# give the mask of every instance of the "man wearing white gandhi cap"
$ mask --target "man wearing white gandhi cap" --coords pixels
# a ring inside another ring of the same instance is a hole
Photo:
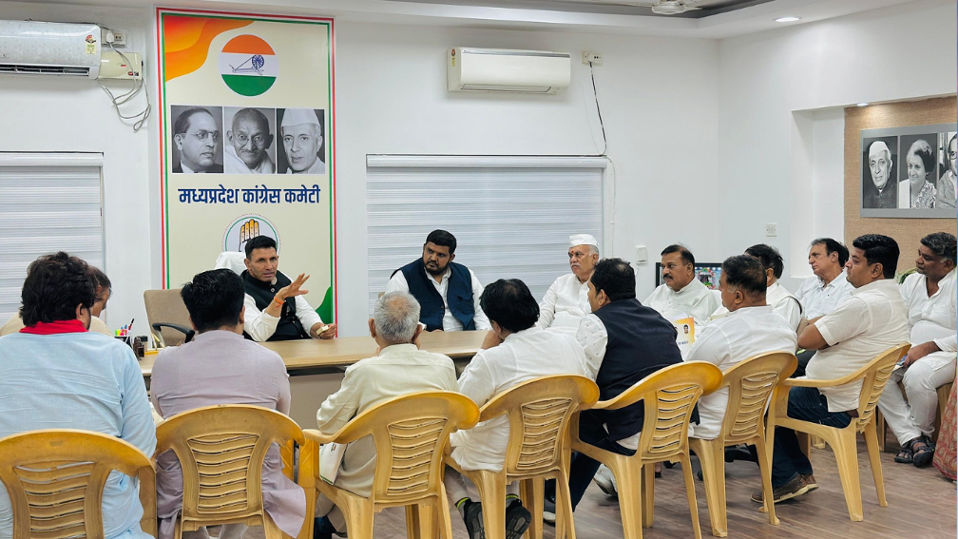
[[[569,236],[569,263],[572,273],[560,276],[552,283],[540,303],[540,314],[537,326],[544,328],[553,327],[568,328],[574,332],[578,327],[580,318],[592,312],[588,299],[588,283],[599,257],[598,243],[594,236],[587,234],[575,234]]]
[[[298,108],[285,109],[281,123],[280,130],[284,149],[289,167],[285,173],[290,174],[325,174],[325,163],[320,159],[319,152],[323,142],[323,132],[321,123],[316,111],[312,109]]]

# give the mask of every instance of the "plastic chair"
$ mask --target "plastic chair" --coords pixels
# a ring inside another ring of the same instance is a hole
[[[162,290],[145,290],[143,294],[145,307],[148,320],[160,346],[177,346],[191,340],[195,333],[191,326],[189,314],[180,295],[181,288]]]
[[[705,362],[687,362],[670,366],[651,374],[616,397],[596,404],[591,409],[616,410],[644,400],[644,420],[637,451],[632,457],[603,450],[577,439],[573,439],[573,450],[584,454],[604,464],[612,470],[618,487],[618,497],[624,537],[630,539],[642,537],[642,526],[651,527],[653,519],[654,486],[654,462],[677,461],[681,463],[692,520],[694,535],[697,539],[701,538],[688,445],[688,426],[691,414],[699,397],[717,389],[722,380],[721,370],[713,364]],[[578,420],[571,427],[577,432]]]
[[[305,443],[303,432],[294,421],[282,413],[258,406],[233,404],[202,407],[175,415],[157,425],[157,455],[171,449],[179,460],[183,475],[183,506],[175,527],[174,537],[180,538],[183,531],[194,531],[204,526],[220,524],[243,524],[251,526],[263,526],[267,538],[285,537],[264,510],[261,484],[263,464],[268,450],[274,442],[284,446],[288,440],[301,444]],[[299,537],[311,537],[312,511],[315,503],[312,481],[305,484],[307,512]]]
[[[443,454],[452,430],[473,427],[479,418],[479,409],[470,399],[459,393],[444,391],[427,391],[413,393],[390,399],[367,409],[334,434],[326,435],[312,429],[304,431],[312,454],[317,444],[352,442],[371,434],[376,447],[377,457],[372,488],[369,497],[360,496],[327,483],[317,476],[315,480],[316,489],[335,503],[345,514],[350,539],[373,539],[373,514],[387,507],[406,506],[407,537],[419,537],[420,531],[431,537],[438,523],[445,539],[452,539],[451,523],[447,498],[442,482],[444,461]],[[309,468],[318,474],[319,465],[310,461]]]
[[[874,417],[877,402],[897,361],[908,352],[910,344],[902,344],[880,353],[877,357],[855,372],[835,380],[818,380],[801,377],[785,379],[775,390],[769,412],[766,440],[767,454],[771,458],[774,442],[774,427],[782,427],[822,437],[834,452],[849,514],[852,521],[863,521],[863,513],[857,453],[856,432],[862,432],[865,440],[880,507],[887,507],[880,460],[880,453]],[[792,418],[787,416],[788,396],[791,387],[827,388],[841,386],[859,380],[863,382],[857,411],[858,417],[854,417],[847,427],[841,429]]]
[[[103,537],[102,498],[105,483],[111,471],[115,470],[139,479],[139,497],[144,511],[140,524],[143,531],[153,536],[157,534],[155,475],[151,461],[144,453],[130,443],[110,435],[73,429],[37,430],[0,439],[0,478],[9,494],[13,517],[13,539],[77,537]]]
[[[690,449],[698,455],[701,465],[712,530],[712,534],[717,537],[728,536],[727,521],[724,448],[729,445],[754,444],[757,450],[766,510],[771,524],[777,526],[779,522],[774,509],[771,482],[771,464],[766,448],[764,419],[766,406],[775,387],[790,375],[797,367],[797,359],[792,353],[775,352],[758,355],[744,360],[725,371],[721,386],[729,389],[728,407],[718,436],[712,440],[689,438]]]
[[[449,456],[447,463],[472,481],[479,489],[483,510],[483,521],[486,539],[502,539],[505,535],[505,508],[506,484],[520,480],[521,498],[532,514],[529,530],[529,537],[542,539],[542,516],[545,478],[557,479],[557,506],[563,507],[557,516],[556,537],[562,537],[567,529],[569,538],[575,539],[575,534],[568,481],[571,453],[570,420],[575,413],[593,405],[599,397],[599,389],[591,379],[577,375],[556,375],[536,378],[519,384],[495,396],[480,409],[479,421],[483,422],[507,414],[510,434],[503,469],[499,472],[481,470],[465,471]]]

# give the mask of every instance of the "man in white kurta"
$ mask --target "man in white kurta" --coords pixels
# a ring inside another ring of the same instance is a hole
[[[801,303],[804,310],[804,316],[810,321],[834,311],[843,300],[849,296],[853,288],[846,278],[846,274],[843,268],[848,259],[848,251],[845,246],[831,238],[821,238],[813,241],[807,258],[814,275],[804,280],[795,295]]]
[[[754,257],[763,265],[766,276],[767,285],[765,299],[766,304],[772,307],[773,311],[783,318],[793,331],[797,331],[800,324],[803,310],[799,300],[778,281],[783,273],[784,266],[782,257],[776,249],[766,244],[756,244],[746,249],[744,254]],[[723,306],[716,310],[711,317],[715,319],[728,314],[728,310]]]
[[[514,386],[540,376],[560,374],[586,375],[586,359],[584,351],[571,333],[536,327],[536,320],[539,314],[536,302],[526,285],[519,279],[497,281],[487,286],[482,295],[482,307],[490,320],[492,327],[482,349],[474,356],[458,380],[459,391],[472,399],[481,407],[493,397]],[[500,471],[503,467],[510,429],[506,415],[480,423],[470,430],[454,432],[451,438],[452,458],[465,470]],[[446,474],[445,484],[450,497],[462,513],[471,535],[481,524],[480,504],[469,497],[461,476],[450,469]],[[522,533],[516,529],[522,518],[528,519],[528,513],[521,505],[521,501],[510,502],[507,512],[507,529],[513,534]]]
[[[537,323],[540,328],[565,328],[574,333],[578,327],[580,319],[591,312],[588,300],[588,281],[599,258],[598,244],[594,236],[587,234],[576,234],[569,237],[570,245],[568,253],[571,272],[558,277],[550,286],[539,305],[540,315]]]
[[[704,327],[691,348],[685,361],[706,361],[714,364],[725,371],[744,360],[757,355],[772,352],[795,353],[797,334],[784,320],[773,312],[773,307],[765,304],[765,294],[766,282],[764,269],[759,261],[747,255],[729,257],[723,264],[720,285],[723,306],[730,311],[730,315],[714,320]],[[724,387],[699,399],[698,406],[700,422],[692,425],[692,436],[704,439],[713,439],[720,433],[728,402],[728,387]]]
[[[956,238],[951,234],[940,232],[922,238],[916,265],[917,272],[907,277],[899,288],[907,307],[912,347],[905,359],[904,366],[893,373],[878,403],[888,423],[903,449],[895,461],[908,463],[908,450],[912,448],[912,463],[920,467],[929,464],[932,456],[931,441],[937,409],[937,388],[955,379],[956,367],[956,279],[955,263]],[[920,440],[925,446],[914,450],[915,439]],[[900,387],[899,382],[904,385],[904,396]]]
[[[661,259],[663,284],[658,286],[643,302],[668,320],[673,321],[689,317],[693,318],[696,326],[704,324],[720,305],[718,297],[695,277],[694,264],[694,257],[688,249],[680,245],[670,245],[663,250]]]
[[[317,412],[317,427],[323,434],[333,434],[349,422],[352,418],[380,402],[412,392],[436,390],[457,391],[455,368],[451,359],[445,355],[419,350],[418,339],[422,330],[419,324],[419,304],[409,293],[391,292],[379,298],[369,323],[370,332],[379,347],[378,355],[360,360],[347,368],[340,389],[325,400]],[[371,490],[376,462],[375,445],[369,436],[347,445],[334,485],[361,496],[368,496]],[[316,504],[316,515],[328,515],[326,522],[339,531],[345,531],[345,519],[328,498],[319,495]]]

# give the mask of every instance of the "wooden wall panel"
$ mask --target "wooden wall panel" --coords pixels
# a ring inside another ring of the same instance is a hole
[[[899,260],[898,271],[903,271],[913,267],[921,237],[936,231],[956,232],[956,219],[926,218],[916,219],[904,218],[861,218],[860,213],[860,175],[862,168],[860,142],[860,131],[864,129],[887,128],[938,124],[955,122],[957,113],[955,96],[914,101],[874,105],[865,107],[849,107],[845,108],[844,155],[844,179],[845,241],[849,248],[853,239],[865,233],[880,233],[894,238],[898,243],[902,253]]]

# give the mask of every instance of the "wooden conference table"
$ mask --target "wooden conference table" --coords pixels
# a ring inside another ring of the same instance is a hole
[[[360,337],[344,337],[327,340],[309,339],[260,343],[265,347],[278,353],[283,359],[290,374],[295,375],[300,371],[305,374],[323,368],[348,366],[359,360],[376,354],[377,346],[374,340],[368,336]],[[454,359],[469,359],[478,351],[487,331],[441,332],[423,332],[421,339],[421,345],[424,350],[444,354]],[[151,376],[153,364],[157,355],[151,354],[140,360],[141,371],[145,377]]]

